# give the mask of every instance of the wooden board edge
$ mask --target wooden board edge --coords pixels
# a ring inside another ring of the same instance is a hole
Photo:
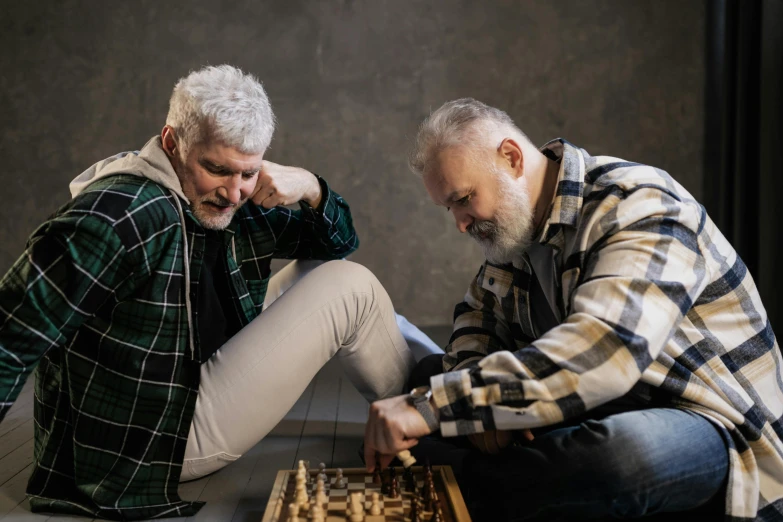
[[[472,522],[471,518],[468,511],[455,477],[451,468],[447,466],[440,467],[440,472],[445,476],[443,481],[448,490],[451,506],[456,522]]]
[[[288,476],[291,471],[287,470],[280,470],[277,474],[265,511],[265,515],[261,522],[277,522],[281,514],[276,512],[276,505],[287,485],[288,481]],[[281,510],[286,508],[286,506],[282,506]]]

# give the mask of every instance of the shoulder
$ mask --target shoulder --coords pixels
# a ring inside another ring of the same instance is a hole
[[[641,223],[655,223],[658,229],[668,224],[678,223],[693,231],[700,230],[706,215],[704,209],[687,190],[665,171],[655,167],[608,156],[595,156],[585,163],[585,176],[584,201],[581,211],[580,228],[595,240],[631,227],[639,227]]]
[[[153,236],[159,235],[167,230],[179,229],[180,217],[173,195],[164,187],[148,179],[132,175],[115,175],[97,181],[58,211],[53,220],[77,220],[85,226],[91,223],[107,226],[114,231],[127,248],[131,248]]]

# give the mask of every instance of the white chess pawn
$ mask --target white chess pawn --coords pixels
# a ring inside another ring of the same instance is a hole
[[[379,503],[379,496],[378,492],[373,492],[372,497],[372,504],[370,508],[370,514],[376,516],[381,514],[381,509]]]
[[[341,468],[338,468],[336,472],[336,476],[334,484],[334,488],[341,489],[345,487],[345,483],[343,477],[343,472]]]
[[[299,517],[299,509],[300,511],[299,505],[295,503],[291,503],[288,510],[289,512],[289,517],[288,521],[291,522],[300,522]]]
[[[305,460],[303,461],[304,465],[303,467],[307,485],[311,485],[312,483],[312,477],[309,471],[310,464],[309,460]]]
[[[321,478],[325,483],[328,479],[325,470],[326,467],[324,463],[320,463],[319,466],[319,471],[318,478]]]
[[[318,505],[316,504],[312,511],[312,522],[325,522],[323,509]]]
[[[315,503],[318,505],[322,505],[328,501],[328,498],[325,493],[323,481],[319,477],[316,487]]]
[[[304,484],[297,480],[296,492],[295,501],[298,506],[302,507],[306,510],[309,509],[309,498],[305,489]]]

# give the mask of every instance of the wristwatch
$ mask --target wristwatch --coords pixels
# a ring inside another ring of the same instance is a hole
[[[424,419],[432,432],[439,430],[439,422],[436,416],[434,408],[430,401],[432,395],[432,391],[429,386],[421,386],[412,389],[408,397],[409,403],[417,409]]]

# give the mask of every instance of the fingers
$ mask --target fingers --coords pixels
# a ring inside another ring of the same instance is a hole
[[[260,201],[260,206],[269,209],[286,204],[283,198],[279,194],[276,189],[272,188],[271,190],[262,189],[268,195]]]
[[[523,430],[523,435],[528,441],[532,441],[534,440],[534,436],[531,430],[527,429],[525,430]]]

